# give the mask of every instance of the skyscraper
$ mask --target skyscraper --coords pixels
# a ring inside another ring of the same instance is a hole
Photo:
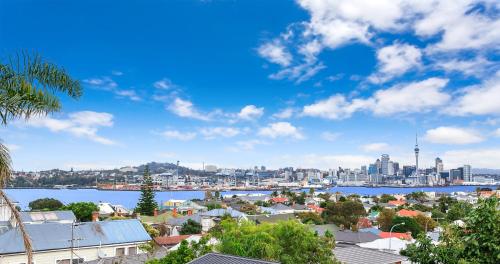
[[[463,177],[465,182],[471,182],[473,181],[471,171],[471,166],[469,165],[464,165],[463,168]]]
[[[390,159],[388,154],[382,154],[381,159],[381,165],[382,175],[389,175],[389,161]]]
[[[435,164],[436,174],[439,175],[443,170],[443,162],[438,156],[435,160]]]

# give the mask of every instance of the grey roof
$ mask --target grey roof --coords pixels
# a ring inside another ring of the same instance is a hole
[[[21,218],[24,223],[29,222],[50,222],[67,221],[71,222],[76,221],[76,217],[72,211],[68,210],[69,211],[55,211],[27,212],[20,212]]]
[[[186,216],[178,217],[171,218],[167,220],[167,224],[168,224],[172,226],[181,226],[186,222],[189,220],[192,220],[198,223],[201,223],[201,217],[199,213],[195,214]]]
[[[263,222],[274,223],[280,221],[284,221],[292,219],[296,219],[295,215],[292,213],[288,214],[284,214],[264,215],[247,215],[248,219],[254,221],[258,223],[265,223]]]
[[[231,208],[227,208],[229,209],[214,209],[207,212],[205,212],[201,214],[202,216],[217,217],[221,217],[227,214],[234,218],[237,218],[242,217],[247,215],[239,211],[235,210]]]
[[[117,244],[150,241],[150,237],[140,222],[134,218],[130,220],[121,220],[97,222],[84,222],[74,227],[74,238],[79,239],[76,246],[82,247]],[[62,223],[45,223],[39,224],[24,225],[32,241],[34,251],[39,251],[69,248],[70,246],[72,224]],[[22,236],[18,228],[13,228],[8,231],[0,235],[0,254],[7,254],[24,252],[24,246]]]
[[[346,231],[339,231],[335,232],[335,238],[336,242],[341,243],[347,243],[354,244],[359,243],[370,242],[380,238],[380,237],[370,232],[353,232],[348,230]]]
[[[279,262],[272,262],[261,260],[246,258],[237,256],[221,254],[217,253],[209,253],[207,254],[189,262],[188,264],[274,264]]]
[[[89,261],[85,261],[84,264],[114,264],[118,263],[123,264],[144,264],[147,260],[163,258],[168,254],[167,249],[162,247],[158,247],[152,255],[144,253],[135,255],[128,255],[111,257],[103,258],[98,259]]]
[[[271,208],[275,210],[292,210],[292,208],[283,204],[279,203],[270,207]]]
[[[326,224],[322,225],[312,225],[311,228],[321,236],[325,236],[324,235],[327,230],[331,232],[333,234],[335,234],[335,232],[339,231],[339,227],[334,224]]]
[[[339,247],[337,246],[334,250],[335,257],[342,263],[351,264],[364,264],[368,263],[373,264],[386,264],[399,263],[403,261],[407,260],[407,258],[403,256],[381,251],[353,246]]]
[[[309,210],[309,208],[305,205],[297,204],[295,204],[289,207],[293,208],[291,209],[298,210]]]

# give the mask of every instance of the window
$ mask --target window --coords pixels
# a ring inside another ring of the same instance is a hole
[[[115,252],[115,256],[124,256],[125,254],[125,248],[116,248]]]
[[[137,248],[135,247],[129,247],[128,250],[128,255],[136,255],[137,253]]]
[[[62,260],[58,260],[57,259],[56,264],[70,264],[71,259],[60,259]],[[82,258],[74,258],[72,262],[72,264],[80,264],[84,262],[84,259]]]

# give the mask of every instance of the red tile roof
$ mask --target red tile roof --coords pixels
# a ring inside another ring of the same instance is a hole
[[[399,216],[404,217],[415,217],[420,214],[421,214],[421,212],[412,210],[403,209],[397,212],[398,217]]]
[[[272,202],[277,203],[281,203],[288,202],[288,198],[284,197],[273,197],[271,200]]]
[[[388,204],[397,206],[402,205],[403,205],[407,202],[400,200],[391,200],[393,201],[389,201]]]
[[[325,209],[318,206],[312,204],[308,204],[310,205],[307,205],[307,207],[313,210],[317,213],[322,213],[324,210]]]
[[[176,245],[193,235],[180,235],[178,236],[165,236],[157,237],[153,238],[155,242],[159,245]]]
[[[412,238],[411,233],[405,233],[391,232],[393,233],[387,232],[380,232],[379,235],[382,238],[390,238],[390,237],[402,239],[409,240],[413,239]]]

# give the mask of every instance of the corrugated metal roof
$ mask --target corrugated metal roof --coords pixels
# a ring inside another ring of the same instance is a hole
[[[72,211],[45,211],[47,212],[41,211],[43,212],[20,212],[21,218],[23,222],[47,222],[68,221],[76,221],[76,217]]]
[[[122,220],[95,222],[84,222],[74,227],[74,239],[78,239],[75,243],[75,247],[82,247],[104,245],[139,242],[152,240],[142,225],[138,220],[133,219],[131,220]],[[55,223],[38,224],[26,225],[25,227],[32,241],[34,251],[40,251],[67,248],[71,246],[71,224]],[[4,254],[24,252],[24,246],[22,237],[19,229],[14,228],[0,235],[0,254]]]
[[[349,246],[347,247],[336,247],[334,250],[335,257],[342,263],[351,264],[363,264],[367,263],[374,264],[387,264],[398,263],[407,260],[406,257],[394,254],[371,249],[363,248],[356,246]]]
[[[189,264],[275,264],[279,262],[272,262],[261,260],[246,258],[241,257],[216,253],[209,253],[196,259],[188,263]]]
[[[348,230],[344,231],[339,231],[335,232],[335,239],[337,243],[350,243],[354,244],[359,243],[370,242],[380,238],[380,237],[370,232],[353,232],[351,231]]]
[[[231,208],[227,208],[229,209],[214,209],[207,212],[201,213],[202,216],[217,217],[221,217],[227,214],[228,214],[233,218],[246,217],[246,214],[239,211],[235,210]]]

